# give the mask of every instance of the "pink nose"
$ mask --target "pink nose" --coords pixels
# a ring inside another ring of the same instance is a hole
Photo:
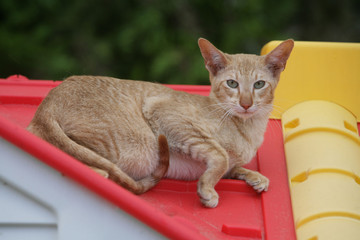
[[[240,104],[245,110],[249,109],[251,106],[250,104]]]

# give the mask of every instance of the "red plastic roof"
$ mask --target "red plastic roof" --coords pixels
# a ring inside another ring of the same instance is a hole
[[[142,195],[136,196],[109,180],[103,178],[76,160],[44,141],[38,138],[25,130],[41,101],[53,87],[57,86],[61,82],[30,80],[17,74],[6,79],[0,79],[0,136],[77,182],[106,199],[133,216],[167,237],[173,239],[250,239],[289,240],[296,239],[295,233],[287,177],[282,137],[281,126],[279,120],[270,120],[264,142],[253,161],[246,167],[259,171],[270,179],[270,186],[268,192],[258,194],[243,181],[222,179],[217,185],[216,189],[220,197],[219,206],[213,210],[202,207],[196,193],[196,181],[191,182],[164,179],[154,188]],[[172,89],[185,91],[195,94],[208,95],[210,87],[206,86],[169,85]]]

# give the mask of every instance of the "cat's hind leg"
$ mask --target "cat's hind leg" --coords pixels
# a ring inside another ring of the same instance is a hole
[[[104,177],[109,178],[116,182],[120,185],[126,188],[130,191],[136,194],[141,194],[147,191],[156,185],[163,177],[166,173],[169,165],[169,149],[165,135],[160,135],[158,139],[158,155],[159,159],[158,164],[154,171],[148,176],[134,182],[137,184],[133,184],[133,179],[125,174],[121,169],[116,166],[109,170],[109,169],[105,170],[97,167],[90,167],[90,168]]]
[[[57,122],[52,119],[45,119],[42,124],[38,124],[34,121],[29,125],[28,130],[31,132],[47,141],[76,158],[87,165],[99,169],[108,173],[110,179],[130,191],[136,194],[140,194],[145,192],[157,184],[167,171],[169,163],[169,149],[166,137],[162,135],[158,136],[157,158],[157,162],[155,167],[150,170],[152,170],[150,174],[140,179],[134,179],[125,171],[108,159],[103,157],[89,148],[82,145],[75,141],[66,134]]]

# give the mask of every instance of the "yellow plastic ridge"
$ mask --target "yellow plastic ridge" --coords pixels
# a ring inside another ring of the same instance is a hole
[[[310,175],[324,173],[335,173],[344,175],[349,177],[353,179],[356,183],[360,185],[360,176],[359,176],[353,172],[346,171],[341,169],[333,169],[330,168],[326,169],[321,169],[309,170],[305,172],[302,172],[298,175],[290,179],[291,183],[298,183],[306,181],[309,177]]]
[[[305,134],[311,132],[319,131],[320,132],[325,131],[337,133],[350,138],[358,144],[360,145],[360,140],[357,133],[351,132],[350,132],[342,128],[340,128],[332,126],[312,126],[314,127],[303,129],[297,129],[297,131],[292,132],[292,134],[289,133],[288,132],[287,128],[285,126],[285,134],[288,133],[287,136],[285,140],[288,141],[289,141],[301,134]]]
[[[350,213],[342,212],[325,212],[327,213],[323,213],[311,216],[301,221],[296,223],[296,229],[297,229],[310,222],[317,219],[333,217],[340,217],[351,218],[355,220],[360,221],[360,215]]]

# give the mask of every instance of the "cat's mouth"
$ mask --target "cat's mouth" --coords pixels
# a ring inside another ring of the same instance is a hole
[[[240,107],[236,107],[234,112],[237,116],[243,119],[247,119],[252,117],[256,113],[256,109],[255,108],[251,108],[247,109],[246,110]]]

